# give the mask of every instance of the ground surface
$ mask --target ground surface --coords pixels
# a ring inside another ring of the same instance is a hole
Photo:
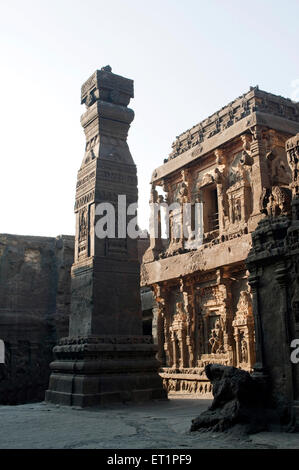
[[[167,448],[180,449],[197,448],[201,449],[250,448],[270,449],[279,448],[286,449],[299,448],[299,434],[275,433],[261,433],[247,437],[234,438],[228,434],[214,433],[189,433],[191,420],[210,405],[211,400],[177,397],[170,396],[170,400],[144,404],[116,405],[108,408],[82,409],[63,407],[42,403],[13,406],[0,406],[0,421],[1,425],[0,442],[0,448],[19,449],[35,448],[76,449],[94,448],[107,449],[163,449]]]

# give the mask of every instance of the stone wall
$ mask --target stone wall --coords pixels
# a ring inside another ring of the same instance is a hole
[[[252,236],[252,248],[247,259],[247,266],[250,273],[249,280],[252,289],[255,326],[256,363],[254,367],[255,373],[268,380],[271,392],[271,398],[276,407],[287,410],[293,407],[297,414],[297,422],[299,422],[299,362],[291,360],[292,342],[299,339],[299,322],[298,309],[299,287],[298,281],[299,211],[299,180],[298,176],[299,134],[286,142],[286,148],[289,164],[292,171],[292,202],[288,206],[288,210],[283,213],[279,210],[282,201],[273,195],[273,189],[269,197],[265,219],[261,221]]]
[[[213,363],[233,366],[252,371],[256,362],[254,342],[255,332],[252,299],[252,288],[249,284],[246,260],[252,246],[252,236],[258,225],[267,215],[272,217],[285,216],[290,209],[292,174],[292,166],[297,165],[298,158],[291,148],[285,149],[286,140],[299,131],[299,104],[264,91],[254,88],[176,138],[171,153],[161,166],[155,169],[152,176],[150,200],[158,214],[157,221],[152,216],[150,226],[150,246],[144,255],[141,270],[141,287],[152,289],[156,303],[152,323],[156,325],[159,358],[163,366],[162,373],[165,387],[170,391],[204,393],[209,393],[209,383],[204,371],[205,365]],[[271,307],[264,327],[272,337]],[[167,227],[167,240],[162,240],[163,230]],[[271,291],[271,287],[264,298],[266,304]],[[287,152],[295,154],[288,161]]]
[[[50,237],[27,236],[7,234],[0,234],[0,340],[4,340],[6,357],[5,365],[0,364],[0,404],[18,404],[27,402],[44,400],[44,394],[49,382],[49,365],[53,358],[52,349],[59,339],[68,335],[71,294],[71,278],[70,271],[74,256],[74,236],[62,235],[55,238]],[[143,324],[144,334],[151,328],[152,320],[152,305],[147,301],[143,307]],[[140,261],[149,244],[149,239],[138,239],[138,256]],[[144,297],[142,289],[141,293],[142,305],[151,292],[146,292]]]
[[[5,365],[0,364],[0,404],[14,404],[43,400],[49,377],[49,364],[52,359],[52,349],[58,338],[67,335],[70,306],[70,268],[73,261],[74,237],[61,235],[57,238],[0,234],[0,338],[5,342]]]

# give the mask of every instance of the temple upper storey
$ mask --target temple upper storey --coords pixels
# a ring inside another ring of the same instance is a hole
[[[172,145],[172,150],[168,158],[165,159],[163,165],[154,170],[152,177],[152,182],[159,182],[161,179],[188,164],[188,165],[232,139],[256,126],[261,126],[286,133],[290,136],[296,134],[299,128],[299,103],[293,101],[288,98],[281,97],[261,90],[257,87],[251,87],[250,90],[239,97],[210,116],[178,136]]]
[[[285,147],[286,141],[299,131],[299,103],[259,90],[257,86],[208,118],[177,137],[172,146],[173,150],[165,163],[154,171],[151,182],[151,202],[160,208],[159,218],[151,221],[151,245],[143,259],[145,264],[161,259],[192,252],[192,257],[199,255],[201,260],[205,259],[207,244],[211,247],[225,243],[234,243],[234,250],[227,246],[231,260],[233,251],[239,259],[245,259],[248,251],[247,235],[254,231],[259,221],[267,215],[287,214],[290,210],[292,172],[287,157]],[[152,272],[159,272],[145,265],[145,271],[149,271],[147,278],[152,280]],[[206,265],[214,265],[214,257],[210,252]],[[235,240],[241,237],[243,241],[236,250]],[[155,234],[152,229],[155,223],[158,227]],[[220,249],[221,254],[227,251]],[[160,276],[163,271],[159,268]],[[167,269],[170,276],[171,269]],[[162,238],[168,239],[162,242]]]

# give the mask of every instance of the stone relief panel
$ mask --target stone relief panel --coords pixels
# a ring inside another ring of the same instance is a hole
[[[209,344],[210,348],[209,352],[213,354],[220,354],[224,352],[223,335],[223,322],[221,318],[222,317],[218,315],[212,316],[210,314],[209,319],[209,329],[210,333],[209,340]],[[212,326],[213,323],[213,328]]]
[[[189,278],[179,279],[179,285],[165,283],[161,286],[155,285],[155,295],[158,307],[157,333],[159,348],[159,357],[162,363],[161,373],[166,388],[170,391],[205,393],[204,378],[195,376],[209,363],[220,363],[226,365],[232,365],[251,371],[255,362],[254,329],[251,295],[248,290],[247,278],[244,270],[234,273],[218,270],[213,273],[208,273]],[[187,380],[185,374],[191,374]]]
[[[225,364],[229,364],[232,359],[232,347],[228,332],[229,312],[226,300],[226,287],[223,285],[214,285],[216,286],[197,287],[195,300],[197,320],[196,345],[197,366],[203,366],[209,362],[219,362]]]
[[[234,231],[235,232],[245,227],[252,211],[252,194],[250,172],[250,166],[244,165],[245,160],[244,157],[244,152],[238,152],[233,158],[228,170],[227,186],[226,193],[228,200],[228,204],[229,216],[226,220],[226,231],[230,232]]]
[[[88,239],[89,217],[89,210],[88,206],[80,209],[78,213],[78,253],[79,259],[84,258],[88,256]]]
[[[270,177],[270,186],[283,186],[287,187],[291,184],[292,178],[291,169],[288,162],[287,155],[285,149],[285,137],[281,135],[273,129],[269,129],[263,133],[264,143],[266,150],[266,160]]]
[[[284,187],[274,186],[271,188],[264,188],[261,197],[260,202],[261,212],[267,215],[272,217],[282,215],[290,215],[291,211],[291,203],[292,197],[290,189]]]
[[[234,333],[234,337],[236,345],[236,366],[248,370],[252,370],[255,361],[254,342],[254,322],[252,308],[252,301],[250,293],[245,290],[241,290],[240,293],[235,317],[233,321]]]

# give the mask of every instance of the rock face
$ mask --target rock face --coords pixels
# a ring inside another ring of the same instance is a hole
[[[225,431],[237,425],[244,425],[243,430],[249,433],[257,432],[267,428],[267,415],[265,409],[265,401],[266,395],[262,384],[254,380],[252,376],[246,371],[230,366],[225,366],[218,364],[210,364],[205,367],[205,372],[213,387],[214,400],[210,408],[192,421],[191,431],[198,431],[202,430],[211,431]]]
[[[56,238],[13,235],[1,234],[0,239],[0,338],[5,342],[5,364],[0,364],[0,404],[7,404],[11,405],[43,400],[50,373],[49,364],[52,358],[52,348],[58,338],[65,335],[68,330],[68,322],[70,306],[70,269],[73,259],[74,236],[60,236]]]
[[[86,110],[80,119],[86,136],[85,154],[78,175],[75,206],[76,224],[75,250],[71,284],[71,310],[69,336],[61,340],[54,349],[56,359],[51,365],[52,372],[46,396],[47,401],[69,405],[85,406],[98,405],[113,401],[140,400],[165,397],[161,379],[158,373],[159,362],[155,359],[156,347],[152,342],[152,336],[142,336],[142,318],[140,300],[140,270],[136,237],[129,236],[126,230],[133,218],[127,207],[136,203],[138,197],[136,168],[126,140],[129,128],[135,113],[127,106],[133,96],[133,81],[113,73],[108,65],[95,73],[83,85],[81,91],[81,103],[86,105]],[[107,223],[112,232],[105,237],[99,236],[97,228],[101,222],[102,207],[119,216],[117,222],[113,220],[109,211]],[[121,215],[125,221],[124,234],[119,224]],[[124,204],[124,212],[119,208],[120,197]]]

